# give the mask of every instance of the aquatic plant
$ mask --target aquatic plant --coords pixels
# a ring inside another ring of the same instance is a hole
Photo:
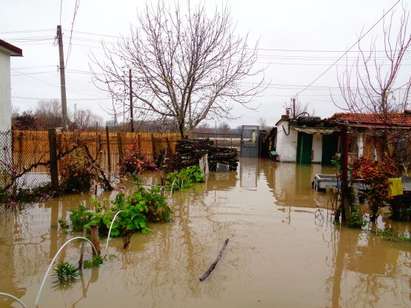
[[[194,183],[201,183],[205,181],[205,177],[203,172],[198,165],[184,168],[179,171],[172,172],[167,174],[165,183],[168,190],[174,191],[181,190],[186,188],[190,188]]]
[[[54,277],[56,278],[56,282],[62,286],[67,286],[74,282],[79,276],[80,275],[79,270],[75,266],[70,263],[66,262],[61,262],[57,264],[57,266],[53,269],[54,273]]]

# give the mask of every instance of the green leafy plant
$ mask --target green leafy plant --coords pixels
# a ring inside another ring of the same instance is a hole
[[[103,258],[99,255],[95,255],[89,260],[85,260],[84,263],[84,268],[92,268],[99,267],[102,263],[103,265]]]
[[[352,209],[351,213],[350,218],[348,221],[348,227],[353,228],[362,228],[365,224],[364,217],[363,219],[363,214],[360,209],[359,206],[354,206]]]
[[[411,237],[403,234],[396,234],[392,228],[384,228],[386,229],[376,231],[376,234],[385,240],[389,241],[398,242],[404,241],[407,242],[411,242]]]
[[[66,286],[70,284],[76,280],[79,276],[80,275],[79,271],[75,266],[70,263],[66,262],[60,262],[54,269],[54,277],[56,278],[56,282],[63,286]]]
[[[76,209],[71,210],[70,219],[72,226],[73,231],[74,231],[78,232],[83,230],[85,225],[88,224],[91,220],[93,216],[93,212],[88,209],[87,208],[84,204],[80,204],[80,206]]]
[[[192,166],[184,168],[179,171],[171,172],[166,175],[166,186],[168,190],[176,191],[191,187],[195,183],[201,183],[205,181],[204,173],[202,171],[199,166],[195,165],[197,166]]]
[[[83,204],[76,209],[72,210],[70,217],[71,223],[74,231],[79,231],[88,230],[93,227],[97,226],[100,234],[107,234],[114,216],[117,212],[121,211],[114,222],[111,231],[111,237],[125,236],[135,232],[141,232],[145,233],[149,231],[148,222],[168,222],[171,218],[171,209],[168,205],[165,198],[160,192],[160,187],[155,187],[148,189],[140,187],[130,195],[126,195],[123,193],[119,193],[112,202],[112,208],[104,208],[96,201],[94,201],[94,210],[89,209]]]
[[[69,225],[65,219],[60,219],[59,218],[58,223],[61,229],[65,232],[67,232],[68,228],[69,230]]]

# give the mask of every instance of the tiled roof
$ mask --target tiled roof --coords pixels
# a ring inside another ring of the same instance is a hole
[[[411,113],[405,112],[407,113],[392,113],[388,114],[387,121],[384,121],[382,115],[373,113],[335,113],[331,118],[327,119],[332,122],[336,122],[344,124],[354,124],[367,126],[368,125],[381,125],[381,126],[385,125],[404,126],[411,127]]]

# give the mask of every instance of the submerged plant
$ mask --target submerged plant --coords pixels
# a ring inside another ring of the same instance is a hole
[[[85,260],[84,263],[84,268],[90,268],[99,267],[102,263],[103,265],[103,258],[99,255],[95,255],[89,260]]]
[[[365,224],[366,223],[363,217],[363,214],[360,209],[359,206],[354,206],[352,209],[350,219],[349,217],[348,223],[348,227],[353,228],[362,228]]]
[[[65,262],[60,262],[54,269],[54,275],[56,279],[56,282],[62,286],[66,286],[71,284],[72,283],[78,278],[80,274],[78,269],[73,265],[71,263]]]
[[[166,175],[166,186],[168,190],[174,191],[181,190],[186,188],[190,188],[194,183],[201,183],[205,181],[204,174],[200,167],[196,165],[182,169],[179,171],[171,172]]]
[[[69,225],[65,219],[59,219],[58,222],[59,225],[62,230],[65,231],[68,229],[69,229]]]
[[[91,219],[93,215],[92,211],[88,210],[86,206],[84,204],[80,204],[80,206],[76,209],[71,210],[70,219],[72,225],[73,231],[74,231],[78,232],[83,230],[85,225],[90,222]]]
[[[119,193],[112,202],[112,208],[104,208],[98,204],[94,204],[94,210],[89,209],[83,204],[77,209],[72,210],[70,217],[71,223],[74,231],[78,231],[89,230],[94,227],[97,227],[100,234],[108,234],[109,229],[112,222],[111,236],[116,237],[130,235],[130,233],[139,232],[145,233],[149,231],[148,222],[168,222],[171,218],[171,209],[168,205],[165,198],[161,193],[159,187],[155,187],[147,190],[143,187],[139,187],[135,192],[130,195],[126,195],[123,193]],[[113,221],[114,215],[120,211],[118,217]]]
[[[407,242],[411,242],[411,237],[403,234],[396,234],[392,228],[384,228],[386,229],[376,231],[376,235],[380,236],[383,239],[388,241],[399,242],[403,241]]]

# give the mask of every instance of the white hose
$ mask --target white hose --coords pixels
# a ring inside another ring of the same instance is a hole
[[[27,306],[18,298],[8,293],[2,292],[0,292],[0,296],[8,297],[19,303],[23,308],[27,308]]]
[[[119,210],[114,216],[111,222],[107,238],[105,248],[106,251],[108,248],[110,238],[112,227],[116,218],[117,218],[118,214],[119,214],[125,210]]]
[[[57,252],[50,263],[44,276],[37,294],[35,302],[35,307],[38,307],[39,302],[42,290],[43,289],[50,271],[54,263],[61,252],[69,243],[75,240],[80,240],[87,241],[92,247],[93,251],[97,254],[97,250],[93,243],[88,239],[88,238],[79,236],[70,239],[63,244]]]

